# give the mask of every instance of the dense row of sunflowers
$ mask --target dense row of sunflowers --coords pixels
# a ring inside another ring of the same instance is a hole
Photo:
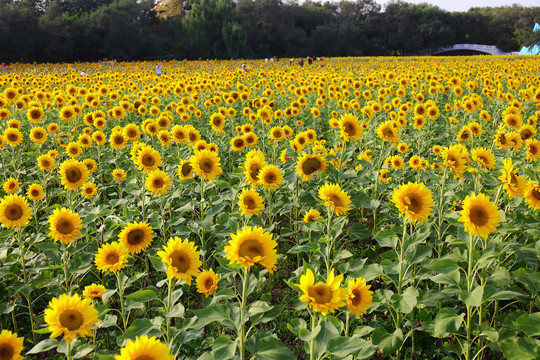
[[[113,69],[96,64],[12,65],[0,75],[0,175],[4,190],[0,203],[1,240],[0,359],[62,357],[127,360],[254,358],[258,359],[407,357],[532,359],[540,356],[539,326],[540,154],[537,125],[540,114],[540,67],[537,61],[518,57],[469,58],[335,59],[300,68],[283,63],[247,62],[249,71],[244,73],[237,62],[168,62],[163,76],[154,76],[152,63],[118,63]]]

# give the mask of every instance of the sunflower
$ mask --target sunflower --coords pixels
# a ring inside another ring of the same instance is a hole
[[[129,254],[128,251],[124,245],[118,242],[112,242],[107,244],[103,244],[98,250],[95,256],[94,262],[98,270],[105,271],[110,271],[114,273],[119,270],[123,269],[125,264],[128,262],[128,258]]]
[[[163,343],[155,337],[148,337],[146,334],[140,337],[136,337],[135,341],[128,340],[125,346],[120,349],[120,355],[115,355],[114,360],[174,360],[174,356],[169,354],[169,350],[166,344]]]
[[[426,222],[428,217],[432,212],[433,200],[431,192],[423,183],[410,183],[400,185],[399,188],[395,188],[392,197],[392,201],[405,218],[406,219],[410,218],[414,224],[417,220],[421,223]]]
[[[471,151],[471,158],[479,165],[485,169],[489,170],[494,169],[496,163],[494,155],[489,149],[485,148],[476,148]]]
[[[422,159],[421,157],[417,155],[413,155],[409,160],[409,166],[414,169],[416,169],[420,168],[422,163]]]
[[[136,164],[138,165],[139,170],[143,170],[145,172],[151,172],[158,169],[161,165],[162,162],[160,153],[149,146],[143,144],[142,149],[138,152],[136,160]]]
[[[267,164],[264,158],[264,154],[257,153],[255,156],[250,156],[246,155],[246,159],[244,163],[244,172],[246,179],[251,185],[255,187],[259,185],[260,174],[260,170],[267,165]]]
[[[343,274],[336,276],[334,274],[334,269],[331,270],[326,280],[326,283],[322,282],[315,283],[315,278],[313,272],[308,268],[305,273],[300,278],[300,283],[296,284],[303,293],[300,297],[300,301],[307,303],[316,312],[320,312],[326,316],[328,312],[332,313],[345,305],[348,297],[348,290],[340,287],[343,279]]]
[[[230,264],[237,263],[241,265],[246,269],[255,264],[259,264],[265,267],[271,273],[275,272],[278,255],[276,250],[277,242],[272,239],[272,234],[268,232],[264,232],[263,228],[259,227],[255,227],[245,226],[242,230],[238,230],[236,234],[230,234],[231,239],[224,249],[226,254],[225,258],[230,261]]]
[[[303,217],[304,222],[309,223],[317,222],[319,218],[320,220],[321,218],[321,212],[315,209],[309,209],[304,215],[304,219]]]
[[[404,142],[402,142],[397,145],[397,150],[401,153],[406,153],[409,149],[409,145]]]
[[[141,132],[139,128],[136,124],[130,123],[124,127],[122,131],[124,135],[129,141],[134,142],[139,140],[141,136]]]
[[[527,150],[526,152],[527,160],[531,161],[535,161],[539,159],[540,157],[540,141],[539,141],[535,139],[527,139],[525,143]]]
[[[27,190],[27,194],[28,198],[34,201],[39,201],[43,200],[44,194],[44,190],[42,186],[38,184],[31,184]]]
[[[361,318],[363,314],[365,314],[367,309],[371,306],[372,300],[372,296],[373,292],[369,290],[371,287],[371,285],[367,285],[364,278],[356,278],[348,281],[348,293],[347,304],[348,304],[350,313],[355,314],[357,318]]]
[[[189,179],[193,177],[194,169],[189,160],[182,160],[178,166],[178,176],[182,179]]]
[[[123,228],[118,236],[120,241],[131,254],[136,254],[147,248],[150,244],[152,240],[152,227],[145,222],[132,222],[134,223],[129,223]]]
[[[38,166],[41,170],[49,171],[52,171],[55,167],[55,162],[54,158],[47,154],[42,155],[37,158]]]
[[[105,286],[98,284],[92,283],[92,284],[85,287],[82,294],[84,298],[91,299],[95,299],[97,298],[101,300],[103,295],[106,290]]]
[[[80,145],[78,143],[74,142],[70,142],[66,145],[65,150],[67,155],[71,158],[78,158],[82,153],[82,149]]]
[[[498,210],[497,205],[491,201],[487,195],[481,193],[477,195],[473,193],[469,196],[467,196],[463,202],[463,208],[460,212],[461,216],[458,220],[464,224],[464,230],[472,235],[479,235],[485,239],[491,233],[495,231],[501,220]]]
[[[226,133],[222,130],[225,124],[225,117],[220,113],[215,113],[211,115],[209,122],[212,128],[216,131],[223,135]]]
[[[41,127],[37,126],[39,127],[35,127],[30,130],[30,140],[33,142],[37,144],[42,144],[46,142],[47,140],[47,133],[45,129]]]
[[[259,215],[260,211],[264,211],[265,207],[263,200],[259,193],[255,190],[243,189],[242,193],[240,193],[238,197],[239,199],[238,203],[237,203],[241,210],[241,215]]]
[[[232,138],[230,142],[231,148],[234,151],[239,151],[243,150],[246,146],[246,142],[244,136],[239,136]]]
[[[309,155],[303,152],[301,157],[298,160],[295,168],[299,176],[301,176],[303,181],[310,181],[313,175],[319,173],[325,173],[327,166],[327,162],[325,158],[318,154]]]
[[[63,334],[65,342],[69,344],[78,336],[82,337],[91,336],[95,325],[98,321],[98,312],[93,306],[90,299],[83,299],[77,294],[70,296],[66,294],[62,294],[58,298],[54,298],[49,302],[49,306],[45,311],[44,321],[50,326],[48,328],[51,332],[50,338],[55,338]]]
[[[86,167],[89,172],[90,173],[94,172],[97,168],[97,164],[95,160],[93,159],[89,158],[84,160],[83,159],[83,163]]]
[[[85,182],[82,186],[81,195],[89,199],[94,197],[97,193],[97,187],[95,183],[89,182]]]
[[[349,196],[346,191],[342,190],[338,184],[331,184],[325,183],[319,190],[319,198],[325,201],[325,205],[330,207],[331,209],[335,211],[337,215],[346,215],[351,209],[351,200]]]
[[[73,159],[68,159],[61,164],[59,169],[59,173],[61,181],[65,189],[78,189],[87,181],[89,176],[89,172],[87,168],[83,163]]]
[[[23,140],[23,136],[19,129],[15,128],[6,128],[3,135],[4,139],[9,146],[13,147],[18,146]]]
[[[391,142],[395,145],[398,141],[398,126],[397,126],[395,121],[391,120],[389,120],[383,123],[382,123],[377,127],[376,132],[379,138],[380,138],[385,141]]]
[[[16,333],[12,333],[11,331],[7,330],[2,330],[0,333],[0,360],[24,360],[24,357],[20,355],[23,349],[23,345],[24,337],[18,337]]]
[[[204,179],[209,181],[213,181],[216,177],[218,175],[222,174],[222,170],[220,167],[220,159],[217,154],[209,150],[201,150],[203,151],[198,151],[190,158],[190,162],[198,176]]]
[[[109,142],[111,147],[118,150],[124,148],[127,144],[127,142],[128,138],[122,133],[124,132],[116,131],[111,134],[109,138]]]
[[[10,177],[4,182],[3,187],[4,191],[9,194],[12,194],[16,192],[19,188],[19,184],[18,180],[12,177]]]
[[[30,207],[27,203],[24,197],[17,195],[8,195],[0,201],[0,220],[5,228],[9,229],[16,228],[20,228],[28,223],[31,217],[32,213]]]
[[[65,208],[55,209],[48,219],[49,223],[49,229],[50,231],[49,236],[53,238],[54,241],[61,241],[66,245],[73,241],[81,235],[82,223],[81,219],[77,213],[73,213],[70,209]]]
[[[197,276],[200,272],[199,267],[203,264],[200,260],[200,254],[195,243],[187,240],[183,240],[177,236],[169,239],[168,244],[163,246],[163,250],[157,253],[160,257],[163,263],[167,264],[167,277],[170,281],[174,276],[179,281],[183,280],[187,285],[191,285],[192,278]]]
[[[503,183],[504,188],[508,191],[508,195],[509,199],[513,199],[517,196],[519,197],[523,197],[527,186],[527,181],[525,176],[517,175],[518,168],[514,168],[513,164],[511,159],[503,159],[503,169],[501,169],[502,176],[498,177]]]
[[[266,189],[277,190],[283,182],[283,175],[281,171],[277,166],[273,165],[267,165],[261,169],[259,173],[259,184],[263,186]]]
[[[462,127],[462,128],[459,132],[456,138],[457,141],[471,141],[473,137],[472,136],[472,132],[469,127],[468,125]]]
[[[441,153],[442,158],[444,159],[444,163],[453,173],[455,178],[460,178],[463,174],[467,168],[468,156],[466,152],[462,148],[455,146],[453,146],[448,148],[444,148]]]
[[[149,173],[146,178],[145,183],[146,189],[154,195],[164,195],[168,190],[171,184],[170,176],[165,172],[161,170],[157,169]]]
[[[346,114],[341,117],[339,122],[340,134],[343,138],[346,143],[348,140],[357,141],[361,139],[363,135],[363,126],[362,128],[363,122],[359,121],[357,117],[351,114]]]
[[[534,210],[540,210],[540,184],[529,181],[528,186],[525,192],[524,196],[528,207]]]
[[[196,278],[197,290],[199,293],[203,294],[207,297],[211,295],[217,289],[219,280],[219,276],[210,268],[210,269],[202,271]]]
[[[71,121],[75,119],[77,115],[77,114],[73,106],[69,106],[62,107],[60,110],[59,115],[62,120],[67,121]]]

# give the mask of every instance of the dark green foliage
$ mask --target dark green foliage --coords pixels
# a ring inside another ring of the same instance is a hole
[[[24,61],[94,61],[106,58],[122,60],[171,58],[250,58],[271,57],[401,55],[414,54],[421,50],[460,43],[495,45],[504,51],[517,51],[522,45],[531,45],[540,41],[540,36],[532,31],[535,22],[540,22],[540,7],[526,8],[517,5],[491,8],[472,8],[466,12],[449,12],[428,4],[412,4],[401,1],[391,1],[384,9],[373,0],[342,0],[338,2],[296,1],[266,0],[186,0],[184,4],[185,17],[159,21],[155,16],[152,0],[0,0],[0,60],[9,62]]]

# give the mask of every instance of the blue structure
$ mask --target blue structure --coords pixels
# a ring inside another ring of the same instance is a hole
[[[519,55],[540,55],[540,42],[536,44],[528,47],[527,46],[523,46],[519,53]],[[534,32],[540,31],[540,24],[536,23],[533,29],[533,33]]]

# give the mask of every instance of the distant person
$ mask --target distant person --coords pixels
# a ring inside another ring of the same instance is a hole
[[[290,58],[290,60],[289,64],[292,65],[294,61],[293,58]]]
[[[155,67],[155,72],[157,76],[161,76],[162,72],[162,68],[160,63],[158,63]]]
[[[271,64],[272,63],[274,62],[274,58],[272,56],[270,59]]]
[[[245,73],[249,72],[248,71],[245,64],[242,64],[241,69],[242,67],[242,72]]]
[[[2,70],[3,72],[6,68],[6,64],[4,61],[2,64]]]
[[[299,66],[303,67],[304,63],[303,59],[300,59],[298,63],[299,65]]]
[[[265,58],[265,63],[268,63],[268,58]]]
[[[308,59],[308,63],[309,65],[313,64],[313,58],[309,57],[306,59]]]

